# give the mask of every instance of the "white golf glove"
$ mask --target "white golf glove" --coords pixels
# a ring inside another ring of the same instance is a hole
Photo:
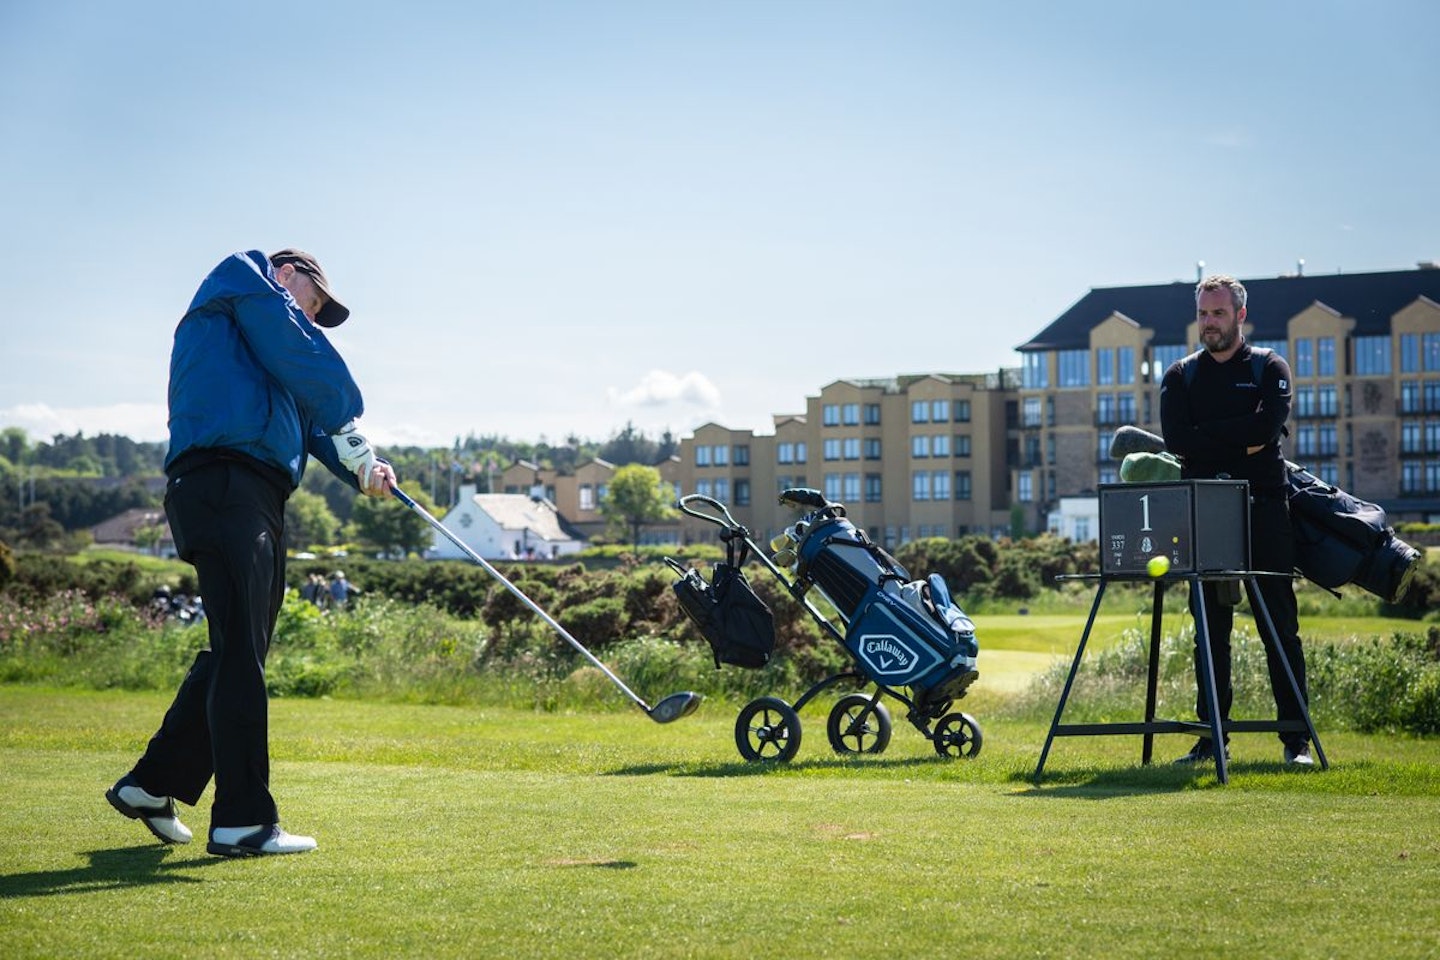
[[[357,432],[357,424],[353,419],[330,438],[335,446],[339,460],[344,467],[357,475],[361,487],[367,487],[370,482],[370,476],[376,465],[376,460],[373,450],[365,437]]]

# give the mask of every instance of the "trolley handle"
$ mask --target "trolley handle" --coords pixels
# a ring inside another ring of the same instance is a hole
[[[676,507],[689,516],[734,530],[743,528],[728,511],[724,504],[710,496],[699,494],[690,494],[682,497],[676,501]],[[709,511],[697,509],[690,504],[700,504],[710,509]]]

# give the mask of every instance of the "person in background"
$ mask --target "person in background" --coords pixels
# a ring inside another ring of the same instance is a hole
[[[283,831],[269,782],[268,709],[264,665],[285,589],[285,502],[298,486],[310,456],[364,495],[383,497],[397,481],[391,466],[376,456],[356,424],[364,409],[361,393],[325,332],[349,317],[313,255],[291,248],[267,256],[256,249],[227,257],[205,277],[175,331],[170,363],[166,511],[180,557],[195,566],[208,617],[209,649],[200,651],[154,736],[133,768],[105,793],[110,805],[166,843],[189,843],[193,834],[177,817],[175,801],[195,805],[213,776],[214,788],[207,852],[229,857],[298,853],[316,849],[315,839]]]
[[[1256,570],[1287,574],[1255,578],[1302,696],[1308,699],[1305,661],[1299,630],[1297,604],[1289,573],[1295,569],[1295,546],[1287,496],[1287,470],[1281,442],[1292,399],[1291,372],[1285,359],[1272,351],[1263,351],[1263,373],[1257,384],[1251,355],[1260,351],[1245,340],[1242,329],[1247,313],[1247,291],[1235,278],[1221,275],[1202,278],[1195,291],[1201,350],[1172,364],[1164,373],[1159,400],[1165,447],[1182,460],[1182,480],[1227,478],[1248,481],[1250,497],[1251,566]],[[1231,648],[1234,608],[1220,597],[1218,582],[1202,582],[1216,690],[1222,722],[1228,721],[1233,698]],[[1276,652],[1266,643],[1267,664],[1279,720],[1303,724],[1305,715]],[[1283,757],[1286,764],[1311,765],[1307,730],[1282,730]],[[1214,759],[1214,745],[1203,737],[1178,763],[1194,763]],[[1202,721],[1210,722],[1208,698],[1197,695],[1197,714]],[[1204,690],[1196,657],[1197,689]],[[1256,610],[1257,629],[1266,631]],[[1197,630],[1196,643],[1208,642]]]

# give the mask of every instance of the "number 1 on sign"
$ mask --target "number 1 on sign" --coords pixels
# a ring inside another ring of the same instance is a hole
[[[1140,497],[1140,502],[1142,506],[1142,532],[1147,532],[1152,531],[1149,514],[1149,495],[1145,494]]]

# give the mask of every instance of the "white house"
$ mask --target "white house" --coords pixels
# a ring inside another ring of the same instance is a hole
[[[1060,497],[1057,508],[1049,513],[1047,526],[1050,533],[1067,538],[1074,542],[1098,541],[1099,532],[1099,499],[1095,496]]]
[[[486,560],[551,559],[576,553],[583,548],[584,542],[567,531],[554,504],[548,500],[523,494],[478,494],[474,484],[460,486],[456,505],[442,519],[442,524]],[[465,555],[449,540],[437,534],[435,546],[428,556],[437,559],[462,559]]]

